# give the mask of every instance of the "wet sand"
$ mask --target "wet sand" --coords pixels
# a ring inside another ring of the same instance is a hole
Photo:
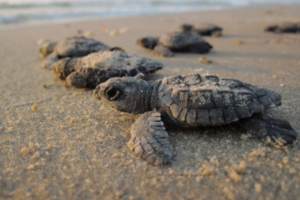
[[[0,199],[300,199],[300,149],[299,144],[289,148],[278,149],[250,136],[240,127],[236,125],[188,130],[172,129],[168,130],[174,150],[174,155],[170,166],[156,167],[149,165],[143,160],[135,157],[126,145],[130,137],[129,129],[137,116],[112,110],[101,102],[93,97],[92,91],[67,87],[50,72],[40,67],[42,61],[39,57],[36,42],[39,38],[48,38],[54,41],[77,34],[78,30],[94,32],[93,37],[111,46],[120,46],[128,51],[155,59],[164,63],[164,69],[146,78],[152,80],[175,74],[199,73],[204,74],[216,74],[222,77],[233,78],[272,89],[282,95],[282,106],[267,112],[272,116],[290,121],[295,130],[300,134],[300,102],[300,35],[266,33],[262,31],[267,25],[282,21],[295,21],[300,19],[300,5],[274,5],[237,8],[226,10],[107,19],[45,25],[9,28],[0,30],[0,55],[1,61],[0,88]],[[186,22],[210,22],[224,27],[224,36],[219,38],[204,38],[215,47],[205,58],[212,60],[211,65],[198,62],[201,55],[191,54],[178,54],[173,58],[164,58],[156,56],[135,44],[136,39],[143,36],[157,36],[163,33],[176,30],[179,25]],[[111,36],[106,32],[100,30],[102,26],[115,31],[127,26],[128,31],[123,34]]]

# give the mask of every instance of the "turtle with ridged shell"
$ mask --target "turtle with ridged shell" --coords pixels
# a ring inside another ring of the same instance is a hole
[[[281,105],[281,96],[274,91],[257,86],[249,84],[233,79],[223,78],[213,75],[190,74],[186,76],[176,76],[166,77],[162,80],[150,81],[146,81],[129,77],[117,78],[113,78],[97,86],[94,92],[94,96],[113,108],[119,111],[137,114],[142,114],[131,127],[131,138],[128,145],[137,155],[153,165],[162,165],[168,163],[172,157],[172,147],[169,141],[168,134],[165,129],[164,125],[173,127],[184,128],[191,128],[207,126],[216,126],[228,124],[235,122],[242,124],[248,132],[259,138],[265,139],[269,138],[274,141],[279,141],[285,144],[290,144],[295,142],[298,135],[288,122],[283,120],[273,118],[262,113],[270,108]]]
[[[66,81],[69,86],[73,86],[79,88],[95,88],[99,84],[106,81],[108,79],[114,77],[131,76],[135,76],[141,73],[146,74],[153,73],[163,68],[163,63],[141,56],[131,53],[120,51],[102,50],[88,55],[83,57],[67,57],[60,60],[52,64],[51,68],[53,73],[59,78]]]
[[[222,28],[216,25],[207,23],[203,23],[201,24],[197,24],[193,25],[189,24],[183,24],[179,27],[181,31],[188,32],[192,32],[202,35],[200,36],[205,36],[220,37],[222,34]]]
[[[269,26],[266,28],[265,29],[266,32],[284,33],[300,33],[300,22],[296,23],[282,22],[283,23],[279,23],[274,25]]]
[[[159,37],[144,37],[137,40],[137,44],[145,48],[153,50],[154,53],[165,57],[170,57],[174,56],[174,52],[189,53],[196,53],[205,54],[209,52],[212,47],[209,43],[204,40],[201,36],[195,33],[189,32],[174,32],[170,33],[164,34]]]
[[[45,59],[42,65],[43,68],[50,69],[50,68],[52,64],[60,59],[67,57],[78,57],[85,56],[93,52],[96,52],[100,50],[110,49],[110,47],[107,45],[99,41],[97,41],[91,38],[89,38],[82,36],[73,36],[75,37],[70,37],[58,42],[50,42],[44,41],[41,45],[40,43],[39,53],[42,58]],[[121,50],[121,47],[117,49]]]

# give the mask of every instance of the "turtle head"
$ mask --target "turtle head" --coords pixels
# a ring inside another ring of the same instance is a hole
[[[97,99],[101,100],[111,107],[119,111],[132,113],[136,114],[143,113],[147,110],[143,106],[143,94],[142,96],[143,90],[143,84],[148,84],[144,81],[138,80],[134,78],[130,77],[124,77],[120,78],[112,78],[103,83],[99,84],[94,91],[94,95]]]
[[[47,56],[53,52],[56,46],[57,42],[46,42],[42,44],[41,45],[39,48],[39,53],[42,58],[46,58]]]
[[[179,27],[181,31],[188,32],[192,31],[193,27],[192,25],[188,24],[183,24]]]
[[[143,37],[145,38],[141,38],[136,41],[137,44],[145,48],[150,49],[154,49],[155,46],[157,46],[159,38],[155,37]]]
[[[278,28],[277,25],[273,25],[271,26],[270,26],[266,28],[265,29],[264,31],[268,32],[269,31],[270,32],[274,31]]]

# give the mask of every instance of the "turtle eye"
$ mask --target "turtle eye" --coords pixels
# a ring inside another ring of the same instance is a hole
[[[120,97],[122,93],[120,89],[114,87],[110,87],[105,90],[105,95],[108,100],[112,101],[116,100]]]

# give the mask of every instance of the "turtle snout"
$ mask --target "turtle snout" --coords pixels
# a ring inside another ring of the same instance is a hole
[[[97,86],[96,87],[94,91],[94,94],[95,98],[99,99],[100,101],[101,99],[100,95],[100,91],[101,87],[100,89],[100,84]]]
[[[193,26],[188,24],[184,24],[180,26],[180,29],[183,31],[188,32],[192,31]]]

